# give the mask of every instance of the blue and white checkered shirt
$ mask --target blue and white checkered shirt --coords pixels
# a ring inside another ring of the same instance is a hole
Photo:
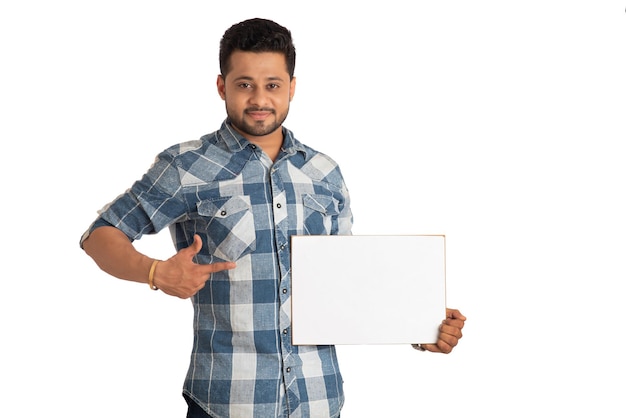
[[[177,248],[181,249],[192,244],[194,234],[199,234],[204,245],[197,257],[197,263],[210,263],[223,260],[236,261],[236,269],[214,273],[203,289],[192,298],[194,309],[194,342],[190,365],[183,392],[215,417],[257,418],[280,417],[338,417],[344,398],[341,378],[334,346],[293,346],[291,342],[290,235],[351,234],[352,219],[348,192],[337,164],[327,156],[300,143],[289,130],[283,129],[284,143],[275,163],[258,148],[240,135],[225,121],[220,130],[196,140],[171,147],[160,154],[148,172],[126,192],[104,208],[90,230],[102,225],[112,225],[120,229],[132,240],[170,228]]]

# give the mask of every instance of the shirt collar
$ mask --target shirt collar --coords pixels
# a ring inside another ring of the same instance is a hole
[[[247,148],[254,145],[233,128],[228,118],[223,122],[218,134],[231,152],[235,153],[240,152]],[[302,143],[295,138],[293,132],[283,126],[282,128],[284,140],[280,150],[290,156],[291,156],[299,152],[303,153],[304,157],[307,155],[306,148]]]

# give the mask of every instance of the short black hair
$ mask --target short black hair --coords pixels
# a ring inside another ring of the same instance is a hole
[[[232,25],[224,34],[220,42],[219,61],[221,74],[224,78],[230,70],[230,58],[233,52],[237,50],[251,52],[276,52],[284,54],[286,61],[287,71],[291,79],[293,78],[295,67],[296,52],[293,43],[291,33],[288,29],[270,20],[258,18],[254,18]]]

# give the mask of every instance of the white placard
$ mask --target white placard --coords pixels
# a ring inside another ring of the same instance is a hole
[[[437,339],[439,325],[445,317],[445,235],[352,236],[293,236],[291,242],[292,272],[292,344],[297,345],[434,343]]]

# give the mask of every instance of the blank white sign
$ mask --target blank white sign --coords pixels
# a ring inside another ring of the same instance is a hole
[[[291,245],[292,269],[292,344],[300,345],[435,343],[437,339],[439,326],[446,314],[445,291],[445,235],[360,236],[292,236]]]

